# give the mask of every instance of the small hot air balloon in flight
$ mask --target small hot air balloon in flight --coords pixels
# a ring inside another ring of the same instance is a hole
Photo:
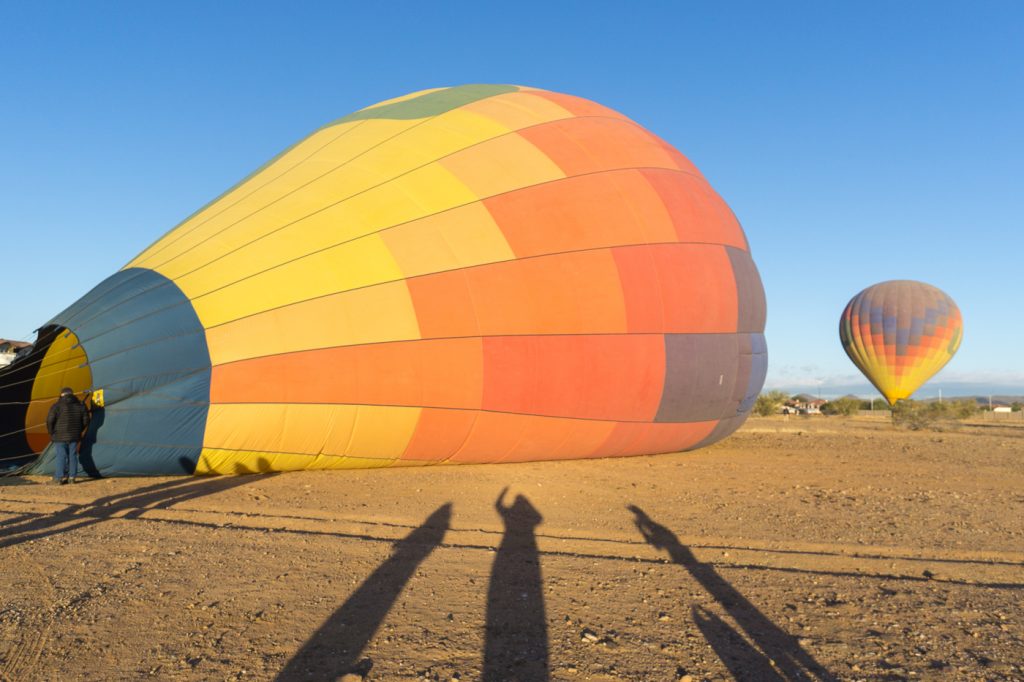
[[[63,386],[92,393],[99,406],[82,452],[103,475],[197,473],[496,462],[617,456],[691,449],[723,439],[743,423],[766,377],[765,298],[741,225],[698,170],[668,143],[616,111],[578,97],[518,86],[468,85],[421,92],[372,106],[327,124],[191,216],[42,327],[30,355],[0,372],[0,468],[23,462],[45,471],[46,413]]]
[[[891,405],[910,396],[949,361],[958,349],[962,339],[962,318],[956,303],[940,289],[925,283],[908,280],[893,280],[876,284],[863,290],[851,299],[842,314],[839,326],[839,335],[846,353]]]

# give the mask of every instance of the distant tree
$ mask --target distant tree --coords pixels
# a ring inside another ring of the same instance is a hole
[[[879,398],[861,400],[861,410],[889,410],[889,405],[886,399],[882,397],[877,397]]]
[[[769,416],[776,413],[781,406],[790,397],[782,391],[774,390],[759,395],[755,402],[753,410],[758,416]]]
[[[1011,411],[1016,412],[1021,412],[1024,407],[1024,403],[1018,401],[1014,401],[1016,402],[1011,403]]]
[[[943,410],[942,403],[925,403],[908,399],[897,400],[892,409],[892,421],[894,425],[905,427],[914,430],[919,430],[933,426],[939,418],[939,413]]]
[[[852,397],[843,397],[825,403],[822,407],[822,412],[827,415],[833,415],[850,416],[856,414],[861,407],[862,400]]]
[[[957,419],[965,419],[973,416],[977,414],[979,410],[976,401],[971,399],[955,400],[950,403],[948,408],[950,416]]]

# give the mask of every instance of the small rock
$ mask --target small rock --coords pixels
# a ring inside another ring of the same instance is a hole
[[[598,636],[595,632],[589,629],[584,629],[580,634],[580,639],[585,642],[592,643],[598,642],[600,638]]]

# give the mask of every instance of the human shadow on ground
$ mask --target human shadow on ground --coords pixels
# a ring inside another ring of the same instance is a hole
[[[88,477],[95,479],[103,477],[93,459],[93,448],[96,442],[98,432],[105,422],[105,408],[98,405],[93,405],[90,411],[90,422],[86,433],[81,442],[78,452],[79,465]]]
[[[678,540],[677,536],[664,526],[656,523],[640,508],[631,505],[627,508],[633,513],[636,526],[646,541],[655,548],[667,551],[672,561],[686,569],[711,595],[725,610],[757,648],[751,647],[742,635],[716,616],[703,609],[695,609],[694,614],[696,624],[731,673],[739,680],[821,680],[832,682],[838,679],[806,652],[795,638],[770,620],[716,571],[713,565],[698,561],[692,551]]]
[[[6,547],[95,525],[113,519],[135,519],[153,509],[166,509],[177,504],[231,489],[255,480],[251,476],[236,475],[232,476],[199,477],[187,476],[100,498],[84,504],[71,504],[55,513],[24,515],[0,524],[0,548]],[[255,473],[238,463],[235,468],[236,474]],[[265,470],[268,464],[262,458],[257,465],[257,471]],[[275,474],[264,474],[264,479]]]
[[[694,622],[704,637],[734,678],[738,680],[750,680],[760,682],[781,682],[785,680],[771,665],[767,657],[750,644],[740,633],[712,612],[699,606],[693,606],[692,613]]]
[[[417,528],[404,538],[396,542],[392,555],[373,572],[362,584],[320,627],[288,662],[276,678],[277,682],[288,682],[296,680],[334,680],[351,673],[365,677],[373,665],[369,659],[359,660],[360,656],[418,567],[441,543],[450,525],[452,503],[447,503],[436,510]]]
[[[486,682],[511,681],[545,681],[549,679],[548,638],[542,579],[535,529],[544,519],[526,497],[518,494],[511,505],[504,505],[507,488],[498,497],[495,506],[505,525],[504,536],[495,556],[490,579],[486,609],[485,640],[482,679]]]

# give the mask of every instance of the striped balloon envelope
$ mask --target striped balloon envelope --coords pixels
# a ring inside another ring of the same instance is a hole
[[[86,446],[89,461],[103,474],[205,473],[586,458],[680,451],[715,442],[739,428],[763,383],[766,366],[764,293],[743,231],[729,208],[691,163],[668,143],[619,113],[585,99],[526,87],[471,85],[420,92],[363,109],[320,128],[191,216],[43,327],[33,350],[2,377],[2,401],[23,406],[5,416],[5,450],[33,458],[47,443],[39,422],[61,385],[103,392]]]
[[[840,339],[846,353],[891,405],[910,396],[949,361],[958,349],[962,339],[962,319],[958,307],[948,295],[931,285],[911,280],[895,280],[880,283],[865,289],[852,298],[842,313],[839,326]]]

